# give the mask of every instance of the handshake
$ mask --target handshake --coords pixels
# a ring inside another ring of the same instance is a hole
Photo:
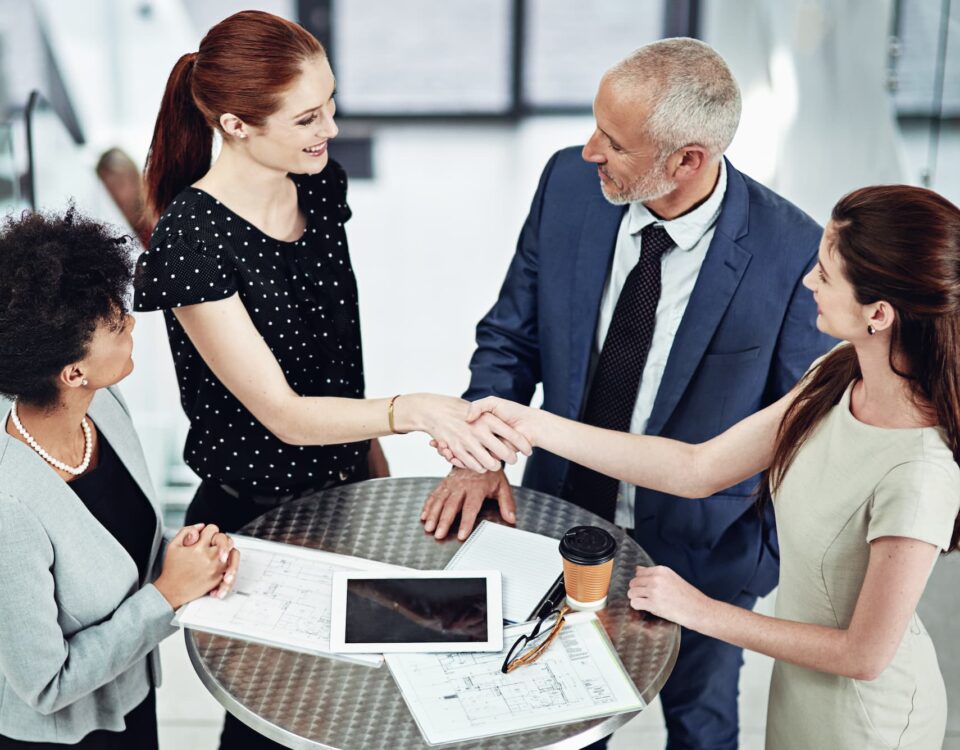
[[[515,504],[510,486],[502,470],[501,462],[515,464],[519,453],[529,456],[538,442],[540,421],[544,415],[538,410],[496,397],[489,397],[470,403],[458,399],[418,394],[407,398],[432,398],[444,400],[422,411],[431,415],[431,422],[410,426],[428,433],[432,436],[431,444],[454,468],[428,498],[422,509],[421,518],[426,531],[441,539],[446,536],[457,514],[462,514],[457,536],[462,541],[471,531],[485,499],[489,497],[497,499],[501,516],[510,523],[515,522]]]
[[[431,445],[453,466],[480,474],[501,469],[501,462],[514,464],[519,453],[529,456],[532,451],[530,415],[537,411],[494,396],[471,403],[459,398],[430,394],[410,394],[396,397],[391,401],[390,426],[392,432],[422,431],[432,436]]]

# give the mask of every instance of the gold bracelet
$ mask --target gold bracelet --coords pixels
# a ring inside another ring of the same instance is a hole
[[[388,406],[388,422],[391,433],[396,434],[405,434],[397,431],[394,420],[394,407],[395,403],[401,394],[397,394],[390,399]]]

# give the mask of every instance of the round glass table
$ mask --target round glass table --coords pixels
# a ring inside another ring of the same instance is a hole
[[[374,668],[186,629],[187,651],[201,681],[226,710],[260,733],[289,748],[383,749],[402,750],[427,747],[387,667]],[[244,527],[240,533],[255,537],[426,570],[442,569],[461,545],[455,537],[439,542],[424,532],[419,517],[423,502],[440,480],[435,478],[393,478],[367,481],[326,490],[275,508]],[[517,506],[517,527],[559,539],[571,526],[591,524],[605,528],[616,537],[618,548],[608,605],[597,614],[647,705],[657,695],[675,665],[680,639],[679,626],[656,618],[647,618],[629,608],[625,594],[635,566],[652,564],[645,552],[620,529],[560,498],[521,488],[513,488]],[[581,748],[613,732],[637,714],[630,713],[451,745],[444,748],[499,750],[522,748]],[[487,503],[479,519],[501,522],[495,503]]]

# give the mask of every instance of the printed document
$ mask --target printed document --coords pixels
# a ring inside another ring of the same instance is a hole
[[[330,623],[332,607],[332,578],[335,571],[383,570],[404,570],[399,567],[360,558],[242,536],[233,536],[235,545],[242,552],[238,576],[231,593],[223,600],[208,596],[195,600],[180,609],[174,620],[179,626],[257,642],[288,649],[377,666],[382,665],[383,657],[378,654],[333,655],[330,650]]]
[[[433,745],[464,741],[642,710],[645,704],[625,669],[599,621],[592,612],[571,613],[556,640],[537,661],[503,675],[501,666],[511,645],[518,636],[532,628],[533,622],[509,628],[504,632],[505,650],[501,653],[389,654],[385,656],[389,668],[426,742]]]
[[[500,571],[503,589],[503,617],[507,622],[522,623],[530,619],[534,610],[562,573],[562,559],[559,553],[559,540],[484,520],[478,526],[446,566],[446,570],[495,570]]]

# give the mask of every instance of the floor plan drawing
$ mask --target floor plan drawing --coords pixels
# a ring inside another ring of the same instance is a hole
[[[446,678],[449,700],[456,700],[467,719],[475,723],[492,716],[506,715],[515,716],[538,711],[569,708],[587,704],[600,705],[614,701],[615,697],[607,681],[580,646],[578,636],[571,631],[561,632],[557,642],[543,658],[523,669],[504,676],[500,671],[501,655],[465,654],[440,655],[439,666]]]
[[[241,553],[242,562],[234,589],[224,600],[206,597],[194,601],[181,610],[176,619],[181,626],[323,655],[330,654],[330,623],[333,573],[338,571],[380,568],[393,569],[381,563],[295,546],[236,536],[234,540]],[[383,660],[380,655],[351,654],[349,660],[379,665]]]
[[[621,664],[597,619],[593,615],[566,625],[557,640],[540,659],[504,675],[500,670],[507,651],[499,654],[419,654],[387,655],[387,662],[427,742],[433,744],[456,741],[641,709],[644,704]],[[512,628],[505,632],[506,649],[522,630]]]
[[[235,610],[229,621],[238,627],[265,628],[276,634],[285,633],[329,643],[330,627],[330,601],[333,571],[348,568],[312,560],[301,559],[280,553],[257,550],[246,550],[235,590],[237,597]]]

